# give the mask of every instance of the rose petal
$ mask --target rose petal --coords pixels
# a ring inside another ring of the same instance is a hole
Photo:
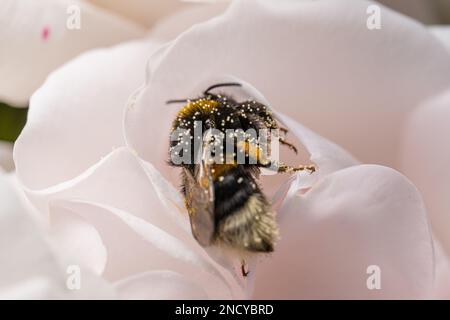
[[[166,141],[172,118],[177,106],[164,104],[169,99],[188,97],[194,84],[221,74],[230,74],[251,83],[266,96],[274,108],[342,146],[364,162],[373,162],[393,165],[397,163],[400,129],[406,114],[421,101],[450,85],[450,62],[447,52],[430,34],[425,27],[381,6],[382,30],[369,30],[366,26],[368,1],[288,1],[275,4],[269,1],[238,1],[233,3],[224,15],[197,25],[182,34],[168,46],[157,63],[153,64],[147,80],[148,87],[140,96],[134,107],[134,115],[126,120],[127,141],[137,150],[140,156],[156,165],[160,171],[163,166],[160,156],[166,151],[167,144],[154,145],[152,141]]]
[[[202,288],[193,283],[186,277],[180,274],[166,270],[159,271],[151,271],[136,275],[126,279],[122,280],[115,284],[116,289],[119,293],[120,299],[127,299],[156,300],[161,300],[170,299],[174,300],[183,299],[207,299],[208,297]]]
[[[399,173],[389,168],[372,165],[361,165],[338,171],[324,178],[305,194],[297,194],[285,203],[280,224],[281,239],[273,255],[258,267],[255,294],[256,299],[283,299],[316,298],[325,299],[424,298],[432,290],[434,269],[433,246],[425,209],[419,194],[414,186]],[[367,268],[373,264],[381,269],[381,290],[368,290],[367,281],[371,274],[366,274]]]
[[[27,123],[15,145],[15,161],[19,178],[29,189],[40,189],[73,178],[97,162],[114,148],[123,145],[122,125],[124,108],[129,97],[144,79],[145,65],[148,55],[157,46],[150,41],[129,43],[105,50],[98,50],[87,53],[70,62],[52,74],[45,83],[32,97]]]
[[[93,273],[99,275],[103,273],[107,259],[106,249],[96,229],[82,218],[78,215],[62,210],[55,210],[50,206],[50,212],[51,234],[53,242],[59,251],[61,256],[66,256],[68,260],[70,259],[71,263],[89,268]]]
[[[2,141],[0,141],[0,174],[2,170],[3,171],[10,171],[14,169],[13,154],[13,144],[8,142]]]
[[[180,34],[188,29],[195,24],[203,22],[218,15],[223,13],[229,4],[229,1],[221,1],[211,2],[200,4],[192,4],[183,9],[178,11],[174,14],[171,14],[161,20],[151,29],[150,36],[152,39],[171,40],[175,38]]]
[[[283,184],[272,198],[272,205],[279,215],[283,214],[278,210],[287,196],[288,198],[293,190],[307,190],[313,186],[319,179],[338,170],[353,166],[358,165],[359,161],[341,147],[315,133],[289,117],[281,114],[277,112],[278,117],[302,143],[310,154],[310,160],[315,166],[317,171],[314,175],[304,172],[298,173]]]
[[[434,286],[433,295],[430,297],[433,299],[443,299],[447,300],[450,299],[450,285],[449,287],[450,279],[450,261],[445,251],[442,247],[439,241],[435,240],[435,262],[436,266]]]
[[[448,227],[450,224],[450,201],[449,197],[450,187],[450,172],[448,168],[450,160],[450,150],[445,141],[450,134],[450,129],[449,125],[450,117],[450,90],[429,101],[413,113],[405,130],[402,152],[402,164],[401,169],[418,187],[424,197],[427,208],[430,214],[431,222],[435,233],[448,255],[450,252],[450,234]]]
[[[2,55],[0,66],[0,100],[13,105],[26,106],[31,95],[42,83],[50,72],[79,53],[91,48],[107,46],[143,35],[143,30],[131,23],[108,13],[84,2],[65,0],[45,0],[30,3],[24,0],[4,0],[0,10],[1,29],[0,34],[0,42],[9,44],[2,46]],[[66,24],[71,22],[75,14],[73,10],[74,6],[80,10],[80,29],[69,29]],[[68,81],[73,84],[73,79]]]
[[[342,169],[359,164],[359,162],[350,154],[345,150],[336,144],[322,137],[321,136],[305,127],[291,118],[280,113],[276,114],[282,121],[302,143],[310,154],[310,160],[317,165],[319,174],[318,178]]]
[[[230,276],[226,270],[222,270],[205,254],[201,254],[197,244],[182,241],[149,223],[126,212],[109,206],[83,201],[57,201],[52,205],[59,210],[69,210],[78,214],[94,225],[99,232],[108,251],[108,260],[104,276],[110,281],[114,281],[147,271],[164,269],[179,273],[190,279],[205,290],[210,298],[217,299],[228,299],[232,297],[238,298],[243,296],[239,288]]]
[[[429,28],[430,32],[445,46],[450,50],[450,27],[446,26],[434,26]]]
[[[39,297],[46,297],[50,294],[49,289],[54,285],[53,281],[57,282],[62,280],[62,276],[48,248],[43,241],[40,234],[35,225],[28,217],[23,205],[18,198],[17,193],[6,179],[4,175],[0,175],[0,193],[2,201],[0,203],[0,263],[2,271],[0,275],[0,296],[7,298],[9,295],[16,298]]]
[[[27,205],[22,202],[22,197],[19,190],[14,189],[13,184],[4,177],[0,175],[0,222],[0,263],[1,267],[0,282],[0,299],[87,299],[110,298],[114,297],[114,291],[104,281],[94,276],[87,270],[81,270],[81,286],[79,290],[69,290],[65,283],[69,276],[63,268],[64,264],[62,258],[55,255],[54,251],[48,246],[49,240],[27,210]]]
[[[128,0],[126,3],[120,0],[89,0],[91,3],[129,19],[134,21],[147,28],[152,26],[161,19],[169,15],[183,10],[183,9],[207,7],[210,4],[190,3],[186,1],[174,0],[155,1],[141,0]]]
[[[240,275],[240,269],[233,269],[219,260],[217,265],[198,244],[192,236],[184,205],[177,191],[161,177],[149,163],[145,164],[125,148],[120,148],[110,154],[105,159],[74,179],[44,190],[37,191],[27,190],[28,196],[41,212],[46,213],[48,207],[53,217],[57,213],[64,216],[76,214],[97,229],[107,250],[108,261],[104,273],[108,280],[117,280],[141,272],[148,271],[148,268],[167,269],[172,267],[173,258],[167,262],[166,256],[170,246],[164,249],[151,243],[143,242],[142,238],[150,237],[159,244],[158,237],[165,244],[163,236],[157,236],[158,230],[187,246],[194,253],[215,267],[209,267],[210,274],[214,270],[227,279],[238,292],[232,294],[242,296],[241,290],[249,290]],[[75,252],[74,260],[83,261],[88,267],[99,269],[104,258],[100,244],[98,249],[92,252],[93,256],[86,256],[86,252]],[[66,235],[70,238],[70,234],[76,234],[80,230],[70,230],[78,227],[66,220],[62,226]],[[83,232],[88,232],[97,240],[94,232],[83,225]],[[152,229],[145,232],[141,230],[141,225],[149,224]],[[93,203],[91,205],[71,204],[75,199],[79,202]],[[67,242],[68,250],[73,250],[74,243]],[[175,250],[180,255],[188,249]],[[85,263],[88,257],[94,259],[89,263]],[[60,203],[71,203],[69,207]],[[125,253],[130,256],[124,259]],[[212,281],[208,286],[213,285]]]
[[[106,204],[125,211],[132,212],[135,216],[143,219],[186,241],[193,239],[190,233],[190,229],[185,227],[188,219],[178,217],[186,213],[179,211],[181,207],[176,197],[177,191],[172,188],[165,190],[161,188],[168,188],[167,184],[160,188],[161,181],[156,178],[149,179],[148,170],[144,169],[139,159],[126,148],[118,148],[98,163],[75,178],[49,188],[37,191],[26,189],[29,198],[42,214],[47,213],[49,204],[53,201],[76,199]],[[171,211],[165,215],[161,213]]]

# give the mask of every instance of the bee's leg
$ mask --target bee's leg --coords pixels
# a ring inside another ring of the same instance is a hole
[[[247,271],[245,267],[246,263],[245,260],[242,260],[241,263],[241,270],[243,277],[247,277],[250,272],[248,269]]]
[[[273,167],[274,162],[273,164],[272,160],[268,158],[261,152],[261,148],[257,145],[253,143],[249,142],[242,142],[241,146],[238,143],[238,148],[246,153],[249,159],[253,160],[253,163],[257,163],[257,166],[262,167],[269,168]],[[284,164],[280,163],[275,168],[278,173],[293,172],[307,170],[311,173],[315,172],[315,165],[310,165],[294,167],[288,166]],[[280,143],[290,146],[290,148],[294,148],[294,151],[297,152],[296,148],[291,144],[285,141],[280,139]]]
[[[286,135],[289,131],[288,129],[283,127],[279,127],[279,129],[282,133]]]
[[[287,140],[283,137],[279,137],[279,141],[282,145],[286,145],[288,147],[297,154],[298,154],[298,150],[297,149],[292,143],[285,141]]]
[[[260,167],[275,171],[278,173],[290,173],[307,170],[311,174],[315,172],[316,168],[314,164],[295,166],[290,166],[280,162],[276,162],[272,160],[265,160],[267,161],[257,163],[257,166]]]
[[[310,172],[310,174],[314,173],[316,170],[315,165],[312,164],[308,165],[303,165],[295,167],[289,166],[285,164],[281,163],[280,163],[278,167],[278,173],[288,173],[302,171],[306,170]]]

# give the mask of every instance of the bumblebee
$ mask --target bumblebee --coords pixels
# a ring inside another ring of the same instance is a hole
[[[193,149],[185,149],[181,134],[175,135],[179,138],[170,140],[170,155],[177,149],[178,155],[189,153],[191,159],[196,160],[186,163],[175,163],[172,156],[168,163],[172,166],[182,168],[182,192],[190,219],[192,234],[201,246],[217,245],[229,247],[245,253],[268,253],[273,251],[279,233],[273,210],[269,202],[258,184],[258,180],[261,168],[274,168],[274,161],[262,154],[261,149],[256,140],[245,136],[239,142],[235,136],[232,138],[233,148],[221,148],[221,159],[227,158],[227,162],[217,161],[218,151],[212,152],[210,146],[218,139],[217,134],[207,139],[203,136],[192,134],[197,130],[207,131],[213,129],[218,130],[223,133],[232,130],[245,132],[250,129],[259,130],[278,130],[286,135],[288,130],[279,126],[270,109],[265,105],[254,100],[239,102],[225,94],[214,93],[213,90],[221,87],[242,86],[238,83],[218,83],[207,88],[199,98],[166,101],[169,103],[183,103],[184,107],[180,109],[173,122],[171,136],[177,130],[183,129],[188,140],[185,142],[200,140],[203,147],[199,153]],[[312,173],[316,169],[313,165],[293,167],[278,162],[275,167],[278,173],[307,170]],[[290,148],[293,152],[297,153],[296,147],[282,136],[278,136],[279,143]],[[249,271],[245,271],[245,260],[242,264],[242,275],[246,277]],[[238,162],[238,154],[244,154],[244,163]],[[208,154],[215,155],[213,160]]]

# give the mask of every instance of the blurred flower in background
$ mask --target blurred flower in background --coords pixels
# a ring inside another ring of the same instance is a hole
[[[65,1],[4,1],[0,10],[0,41],[7,44],[0,53],[0,160],[0,298],[142,298],[146,299],[253,298],[449,298],[447,255],[450,251],[450,203],[447,198],[450,152],[441,146],[441,138],[448,135],[450,66],[448,27],[429,27],[381,6],[382,29],[367,30],[367,8],[377,3],[362,0],[338,1],[222,1],[199,3],[176,1]],[[178,176],[165,165],[169,124],[177,109],[163,104],[167,99],[196,96],[205,86],[231,77],[245,84],[243,90],[228,92],[243,98],[258,97],[272,107],[304,148],[303,158],[289,158],[290,163],[310,159],[318,165],[318,172],[310,177],[299,175],[261,182],[273,198],[282,237],[274,254],[251,262],[250,277],[242,279],[239,261],[231,254],[200,247],[192,237],[182,199],[177,190]],[[381,1],[429,25],[448,22],[446,1]],[[381,288],[370,287],[371,270],[381,270]],[[12,160],[12,143],[19,135],[14,152],[16,172]]]
[[[109,46],[129,40],[149,36],[157,22],[161,24],[168,15],[183,9],[206,9],[204,4],[193,5],[174,0],[164,1],[150,1],[134,0],[125,2],[121,1],[87,1],[53,0],[36,1],[20,0],[3,1],[0,13],[0,22],[2,27],[0,38],[3,44],[0,63],[0,101],[15,106],[27,106],[30,96],[43,82],[50,72],[72,58],[85,51],[94,48]],[[178,33],[189,26],[189,21],[180,21]],[[213,6],[209,5],[207,10],[212,9]],[[79,21],[76,20],[79,13]],[[197,16],[198,20],[202,18]]]
[[[39,1],[21,0],[4,0],[0,9],[0,40],[2,47],[0,54],[0,140],[12,142],[17,138],[26,120],[26,111],[10,109],[28,107],[30,97],[52,71],[79,54],[91,49],[109,46],[133,39],[150,37],[154,40],[162,42],[169,40],[195,23],[207,19],[224,10],[228,3],[220,1],[216,4],[191,3],[175,0],[158,1],[135,0],[125,2],[121,1],[100,1],[48,0]],[[1,142],[0,147],[0,158],[4,163],[10,154],[11,145]],[[171,15],[181,11],[177,23],[170,23]],[[10,162],[6,167],[11,168]]]

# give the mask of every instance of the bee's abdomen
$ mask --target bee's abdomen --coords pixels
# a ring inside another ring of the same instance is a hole
[[[243,166],[239,166],[229,170],[217,179],[214,184],[215,194],[215,210],[216,232],[216,240],[226,244],[232,247],[250,251],[261,252],[271,252],[278,237],[278,230],[271,207],[263,194],[257,185],[250,171]]]
[[[251,195],[255,192],[257,187],[252,176],[238,166],[221,173],[219,176],[215,176],[214,182],[215,206],[215,214],[216,222],[219,223],[224,218],[243,207]],[[226,165],[218,165],[222,167]]]

